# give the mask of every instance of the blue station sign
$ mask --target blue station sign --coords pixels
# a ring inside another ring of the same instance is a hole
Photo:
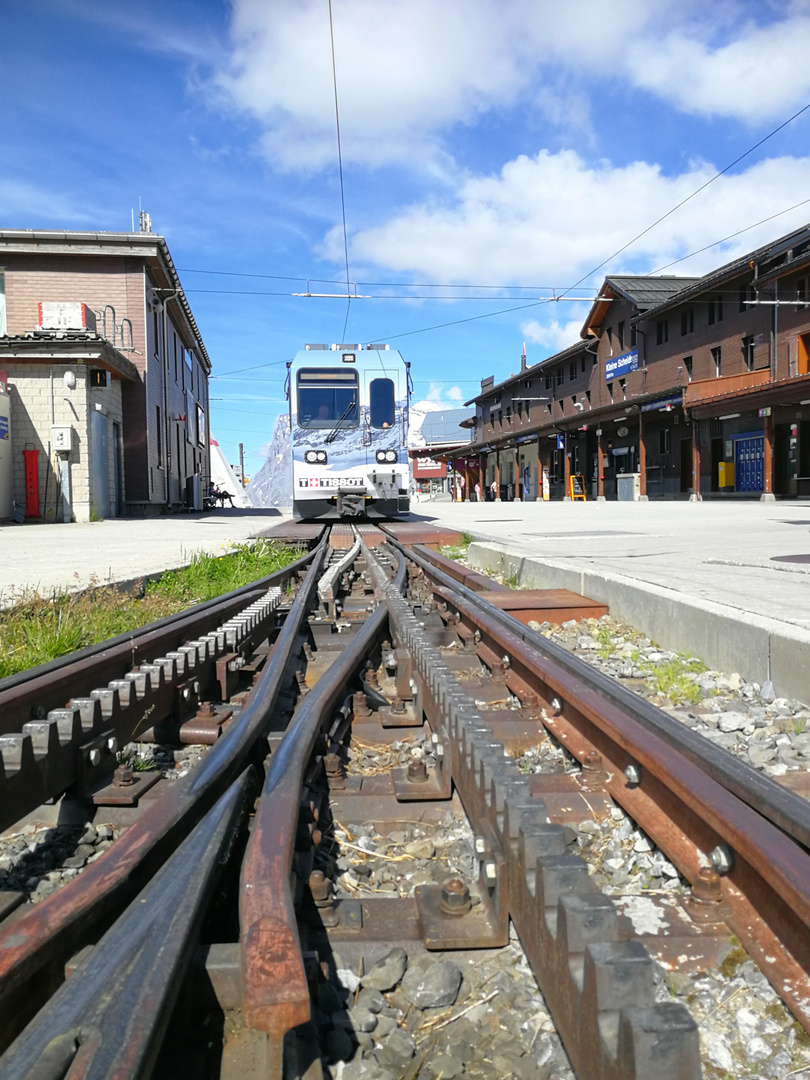
[[[620,356],[607,359],[605,366],[605,374],[606,382],[638,369],[638,350],[635,349]]]

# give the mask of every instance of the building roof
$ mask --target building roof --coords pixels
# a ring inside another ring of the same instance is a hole
[[[620,299],[626,300],[641,312],[662,304],[702,280],[695,277],[624,275],[611,275],[606,277],[590,310],[581,331],[582,338],[599,336],[599,329],[609,315],[613,302]]]
[[[682,303],[752,269],[752,264],[767,264],[761,268],[761,274],[778,276],[779,272],[789,272],[810,259],[810,223],[744,255],[695,280],[693,284],[668,299],[662,299],[656,308],[650,310],[655,314],[662,312],[676,303]]]
[[[516,373],[511,374],[508,378],[497,384],[493,381],[484,387],[487,380],[482,380],[482,388],[479,394],[464,403],[468,406],[483,401],[523,379],[531,378],[539,373],[547,366],[570,358],[587,349],[588,341],[578,340],[573,344],[558,352]]]
[[[699,277],[671,276],[609,275],[605,280],[605,284],[609,284],[621,295],[642,311],[662,303],[678,293],[701,280]]]
[[[472,415],[468,409],[464,408],[431,411],[426,414],[420,429],[427,446],[433,446],[443,444],[456,444],[468,442],[471,434],[469,430],[460,427],[461,422]]]
[[[202,363],[210,374],[211,362],[184,291],[164,237],[154,233],[88,232],[65,230],[28,230],[0,229],[0,250],[12,253],[36,253],[63,254],[67,251],[76,254],[126,255],[143,258],[152,270],[158,270],[168,283],[168,289],[157,288],[160,293],[169,292],[163,299],[170,303],[174,299],[180,307],[194,338]]]

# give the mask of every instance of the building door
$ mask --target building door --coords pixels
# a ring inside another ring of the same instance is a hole
[[[724,460],[723,456],[724,450],[724,440],[721,438],[712,438],[710,444],[711,466],[711,484],[710,489],[713,493],[719,491],[719,464]]]
[[[735,440],[735,489],[739,492],[762,491],[764,482],[764,440],[762,436],[753,436]]]
[[[110,517],[109,484],[109,458],[107,420],[106,414],[94,409],[91,414],[91,446],[92,468],[92,509],[94,518],[99,519]]]

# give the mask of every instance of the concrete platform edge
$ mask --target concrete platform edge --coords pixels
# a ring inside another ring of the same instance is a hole
[[[737,672],[747,680],[761,683],[770,677],[778,696],[810,700],[810,633],[776,620],[750,614],[709,601],[700,601],[683,596],[670,589],[617,575],[580,569],[546,560],[523,557],[498,544],[473,542],[468,550],[468,561],[473,568],[495,570],[510,575],[518,574],[518,584],[524,588],[566,588],[609,605],[611,614],[627,622],[665,648],[696,656],[711,668],[728,673]]]

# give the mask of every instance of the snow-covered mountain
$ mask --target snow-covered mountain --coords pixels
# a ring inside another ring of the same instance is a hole
[[[247,493],[254,507],[269,507],[292,506],[290,431],[289,417],[286,413],[277,417],[272,439],[268,447],[266,461],[252,476],[247,489]]]

